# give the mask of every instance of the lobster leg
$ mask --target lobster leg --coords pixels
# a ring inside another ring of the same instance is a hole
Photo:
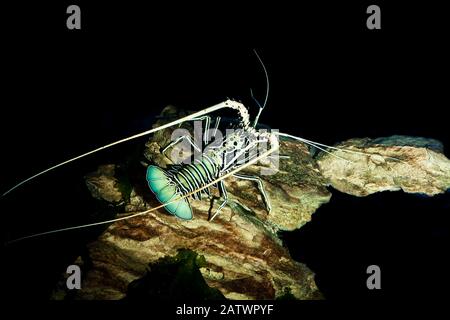
[[[190,143],[190,145],[194,147],[194,149],[198,151],[199,152],[201,152],[200,146],[199,148],[192,139],[192,137],[188,135],[185,135],[178,138],[174,141],[173,141],[160,152],[170,159],[165,153],[169,148],[173,147],[180,142],[185,139]]]
[[[215,120],[215,125],[213,131],[212,136],[209,135],[210,131],[211,117],[207,115],[201,117],[195,118],[187,121],[205,121],[204,128],[203,142],[207,147],[211,138],[216,136],[219,124],[220,124],[221,118],[220,116],[217,116]],[[162,153],[167,157],[165,153],[167,150],[179,143],[183,140],[186,139],[195,150],[199,152],[202,152],[201,148],[194,142],[191,136],[186,135],[178,138],[162,149],[161,153]]]
[[[209,140],[209,130],[211,121],[211,117],[207,115],[204,116],[192,119],[192,121],[204,121],[204,131],[203,138],[202,138],[204,143],[207,144]]]
[[[228,201],[228,196],[227,191],[223,182],[223,180],[221,180],[218,184],[219,191],[221,196],[223,199],[223,201],[214,214],[211,218],[210,221],[212,221],[220,212],[227,203]]]
[[[240,179],[253,181],[258,183],[258,188],[261,194],[266,207],[266,210],[270,213],[272,209],[269,198],[265,191],[264,185],[262,180],[260,177],[242,174],[238,173],[234,173],[233,176]]]
[[[215,126],[213,136],[214,137],[216,136],[219,124],[220,124],[221,118],[220,116],[217,116],[215,122]]]
[[[173,147],[182,141],[186,139],[189,143],[196,151],[201,153],[202,151],[201,147],[196,144],[190,135],[183,135],[185,136],[181,136],[172,142],[162,149],[161,153],[170,159],[165,153],[167,150]],[[203,141],[206,145],[209,139],[209,130],[211,121],[211,117],[207,115],[201,117],[195,118],[188,120],[189,121],[205,121],[204,128]]]
[[[216,136],[219,124],[220,124],[221,118],[220,116],[217,116],[215,120],[215,124],[212,136],[210,136],[211,117],[207,115],[205,116],[204,116],[192,119],[193,121],[197,121],[202,120],[200,121],[205,121],[204,128],[204,130],[203,141],[206,146],[210,142],[211,138]]]

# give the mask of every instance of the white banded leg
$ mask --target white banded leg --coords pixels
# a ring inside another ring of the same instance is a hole
[[[201,150],[195,143],[190,135],[183,135],[185,136],[181,136],[174,141],[173,141],[162,150],[161,153],[165,155],[166,157],[170,159],[165,153],[167,150],[179,143],[183,140],[186,139],[190,144],[190,145],[194,147],[194,149],[198,151],[199,152],[201,152]]]
[[[181,142],[182,140],[186,139],[195,150],[199,152],[202,152],[201,148],[194,143],[196,142],[193,141],[191,136],[186,135],[178,138],[165,147],[161,152],[162,153],[166,156],[168,156],[164,153],[170,148]],[[210,125],[211,121],[211,117],[209,116],[201,116],[203,117],[194,118],[188,121],[205,121],[204,132],[203,137],[203,141],[206,145],[208,144],[211,137],[209,135]],[[221,118],[219,115],[218,117],[216,117],[215,125],[212,137],[216,136],[219,124],[220,124]]]
[[[286,159],[290,159],[290,156],[286,155],[270,155],[266,158],[273,158]]]
[[[211,117],[208,115],[206,115],[204,116],[192,119],[192,121],[204,121],[204,127],[203,142],[206,144],[209,140],[209,130],[211,121]]]
[[[221,196],[223,199],[223,201],[214,214],[211,218],[210,221],[212,221],[220,212],[227,203],[228,201],[228,196],[227,191],[223,182],[223,180],[221,180],[218,184],[219,191]]]
[[[258,188],[261,194],[266,207],[266,210],[270,213],[272,209],[270,201],[268,196],[265,191],[264,185],[262,179],[257,176],[246,175],[244,174],[237,173],[232,175],[235,177],[241,179],[253,181],[258,183]]]
[[[215,137],[216,136],[219,124],[220,124],[221,118],[222,117],[218,116],[216,118],[214,131],[213,133],[213,137]]]
[[[197,120],[205,121],[204,130],[203,141],[205,144],[206,145],[209,143],[211,138],[216,136],[219,124],[220,124],[221,118],[220,116],[217,116],[215,120],[215,124],[212,136],[209,135],[210,131],[211,121],[211,117],[207,115],[205,116],[192,119],[199,121]]]
[[[196,151],[201,152],[202,152],[201,148],[195,144],[195,143],[190,135],[183,135],[185,136],[181,136],[174,141],[173,141],[162,150],[161,153],[162,153],[167,157],[165,153],[167,150],[179,143],[183,140],[186,139],[189,143]],[[209,138],[209,133],[208,135],[211,119],[211,117],[207,115],[204,116],[192,119],[188,121],[205,121],[205,130],[203,136],[203,140],[205,144],[207,142]]]

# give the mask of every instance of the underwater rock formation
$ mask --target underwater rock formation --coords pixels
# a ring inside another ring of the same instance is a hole
[[[331,150],[329,154],[321,153],[317,160],[321,172],[331,186],[339,191],[356,196],[366,196],[373,193],[383,191],[394,191],[403,190],[404,192],[425,194],[430,196],[446,192],[450,187],[450,162],[442,152],[443,148],[439,141],[417,137],[399,136],[373,139],[351,139],[334,146],[356,152],[365,152],[373,155],[346,152],[338,150]]]
[[[201,267],[206,267],[206,262],[205,258],[190,250],[180,249],[175,257],[166,257],[159,259],[155,262],[149,264],[149,268],[145,276],[132,282],[128,287],[126,300],[163,300],[172,299],[188,301],[209,300],[225,300],[223,294],[217,289],[212,288],[208,286],[200,270]]]
[[[259,220],[257,216],[237,209],[233,211],[229,206],[212,222],[208,222],[209,201],[191,201],[195,216],[193,220],[184,221],[170,215],[163,208],[145,215],[114,223],[95,241],[88,246],[89,255],[88,259],[91,265],[83,281],[82,288],[77,294],[76,299],[119,299],[127,296],[130,283],[143,277],[146,273],[149,263],[156,263],[160,258],[176,256],[179,249],[189,249],[203,256],[205,261],[200,270],[207,284],[212,288],[217,288],[227,299],[274,299],[288,292],[298,299],[314,299],[322,297],[314,282],[314,274],[304,265],[293,260],[276,235],[276,229],[269,223]],[[129,203],[124,207],[127,212],[143,211],[158,204],[151,194],[140,196],[138,187],[130,192]],[[110,173],[111,165],[100,167],[97,173],[87,176],[87,184],[92,177],[96,179],[104,172]],[[106,195],[120,191],[119,182],[101,184],[113,188],[104,190]],[[112,175],[104,175],[103,179],[117,180]]]
[[[173,288],[181,283],[164,280],[165,285],[155,284],[156,272],[163,270],[167,263],[177,272],[192,274],[192,288],[202,288],[193,293],[183,290],[184,294],[203,298],[252,299],[274,299],[288,296],[298,299],[322,299],[314,280],[314,273],[303,264],[293,260],[276,232],[298,229],[310,220],[312,215],[321,205],[330,201],[331,194],[326,187],[330,185],[343,192],[359,196],[386,190],[402,190],[433,195],[450,187],[450,161],[439,151],[441,147],[435,140],[396,136],[382,139],[353,139],[337,145],[348,150],[369,152],[377,155],[370,156],[333,150],[332,153],[349,161],[322,152],[314,159],[304,143],[284,140],[280,142],[280,154],[290,156],[279,160],[279,171],[273,175],[261,175],[273,208],[268,214],[256,185],[252,182],[228,178],[225,182],[231,202],[212,223],[207,220],[212,203],[208,200],[190,201],[194,212],[194,220],[185,221],[170,215],[162,208],[142,216],[116,222],[110,225],[97,240],[89,244],[87,256],[79,258],[84,265],[82,289],[70,296],[56,290],[53,299],[127,299],[157,296],[152,288]],[[95,172],[86,176],[86,184],[93,196],[116,208],[117,216],[149,209],[160,205],[149,189],[145,180],[145,165],[150,162],[165,168],[171,161],[159,151],[171,141],[171,129],[158,131],[147,143],[143,152],[146,160],[134,167],[112,164],[102,166]],[[155,127],[186,115],[173,107],[166,107]],[[261,168],[273,170],[273,162],[267,160],[247,168],[245,172],[259,175]],[[192,124],[186,123],[181,126],[192,132]],[[184,254],[185,261],[179,255],[189,249],[193,256]],[[161,297],[171,297],[170,291],[161,293]],[[197,255],[202,259],[201,263],[194,262]],[[203,296],[204,291],[215,294]],[[163,274],[162,279],[171,278]],[[204,280],[200,280],[198,270]],[[212,204],[217,207],[217,200]],[[187,271],[182,268],[190,266]],[[385,159],[379,155],[390,157]]]

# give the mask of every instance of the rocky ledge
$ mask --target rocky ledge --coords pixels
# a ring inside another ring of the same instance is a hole
[[[375,192],[400,190],[431,195],[444,192],[450,188],[450,162],[442,152],[442,147],[437,140],[402,136],[394,136],[389,138],[367,139],[351,139],[334,146],[348,151],[332,149],[327,153],[322,152],[313,157],[308,147],[302,143],[286,140],[281,141],[280,153],[288,157],[279,160],[279,171],[273,175],[261,175],[273,208],[269,214],[254,183],[230,178],[225,181],[231,202],[213,222],[208,221],[209,209],[218,203],[205,200],[190,201],[194,211],[194,220],[183,221],[172,216],[162,209],[137,217],[111,224],[97,240],[88,245],[88,254],[76,261],[84,267],[82,288],[74,295],[67,295],[63,288],[55,290],[53,299],[128,299],[136,296],[136,288],[147,293],[157,287],[159,297],[169,297],[174,295],[160,292],[166,287],[173,291],[179,282],[154,285],[154,279],[167,279],[156,274],[170,258],[172,263],[182,263],[174,269],[183,274],[194,274],[191,281],[183,281],[183,287],[196,287],[200,278],[215,293],[211,296],[194,295],[198,298],[257,299],[293,298],[298,299],[318,299],[322,297],[315,283],[313,272],[303,264],[293,260],[276,233],[281,230],[288,231],[300,228],[311,219],[311,215],[323,204],[330,201],[331,195],[328,186],[355,196],[365,196]],[[170,161],[159,151],[170,142],[171,130],[163,130],[152,136],[144,148],[145,162],[133,170],[123,170],[123,166],[115,164],[102,165],[97,171],[86,176],[86,184],[93,196],[115,208],[118,215],[146,210],[159,205],[145,183],[145,164],[150,162],[165,167]],[[168,106],[163,112],[157,126],[182,116],[184,112]],[[270,159],[249,167],[244,171],[258,175],[261,168],[271,169]],[[179,255],[191,257],[185,252],[191,252],[197,260],[182,260]],[[188,123],[182,126],[190,131],[192,126]],[[190,266],[188,271],[183,271],[186,265]],[[199,259],[203,263],[192,263]],[[177,282],[181,277],[173,276]]]

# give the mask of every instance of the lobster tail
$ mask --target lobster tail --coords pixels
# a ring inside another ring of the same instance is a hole
[[[157,166],[150,165],[147,169],[146,179],[151,190],[155,195],[157,197],[158,201],[165,205],[165,209],[170,213],[182,219],[189,220],[193,217],[191,206],[186,198],[175,200],[183,195],[181,193],[177,188],[172,181],[170,177],[166,174],[165,170]]]

